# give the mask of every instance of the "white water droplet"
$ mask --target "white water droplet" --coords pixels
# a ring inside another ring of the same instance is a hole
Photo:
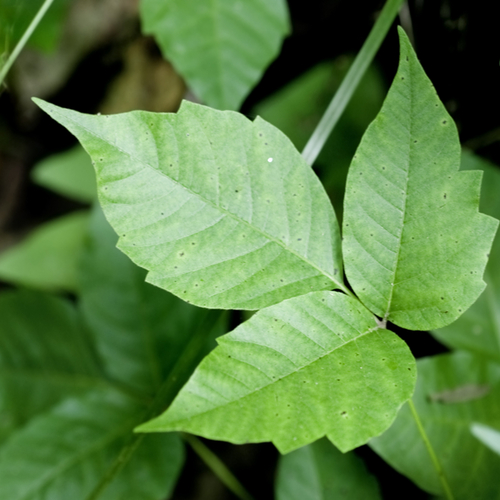
[[[273,160],[273,158],[268,158],[268,162],[271,163]]]

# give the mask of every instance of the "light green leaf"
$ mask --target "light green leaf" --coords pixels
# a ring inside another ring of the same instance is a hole
[[[302,150],[321,118],[352,62],[351,58],[343,56],[334,61],[324,62],[316,66],[256,106],[255,113],[278,128],[288,136],[298,150]],[[373,65],[368,70],[329,138],[315,162],[314,167],[331,199],[338,218],[342,213],[345,183],[349,165],[364,132],[381,107],[386,91],[380,74]]]
[[[500,499],[500,491],[498,487],[498,472],[500,468],[500,457],[490,451],[471,434],[470,426],[474,421],[500,429],[500,365],[468,353],[458,351],[454,353],[418,360],[418,380],[413,401],[425,430],[434,449],[456,500],[491,500]],[[443,495],[441,484],[408,406],[404,405],[395,422],[383,435],[371,441],[370,446],[399,472],[407,476],[421,488],[436,495]]]
[[[221,112],[185,101],[177,114],[159,114],[136,112],[110,116],[90,116],[66,110],[36,99],[41,107],[78,137],[95,162],[100,202],[107,218],[120,237],[118,246],[137,264],[150,270],[147,280],[196,305],[213,308],[258,309],[310,291],[337,288],[343,289],[339,231],[332,207],[320,182],[286,137],[274,127],[258,118],[253,122],[234,112]]]
[[[15,434],[0,450],[0,498],[12,500],[37,500],[41,499],[60,500],[84,500],[93,490],[129,440],[131,429],[140,421],[141,409],[128,398],[111,390],[92,391],[84,398],[66,400],[49,412],[35,419],[26,427]],[[137,500],[161,500],[170,495],[183,462],[183,449],[179,437],[173,434],[145,438],[131,459],[98,498],[102,500],[121,500],[125,498]]]
[[[382,109],[365,134],[351,165],[347,182],[343,226],[343,250],[347,277],[354,290],[366,306],[379,316],[405,328],[423,330],[442,327],[454,321],[474,302],[485,287],[482,277],[498,222],[478,212],[479,192],[481,176],[480,172],[458,172],[460,149],[456,128],[419,63],[404,32],[400,30],[401,55],[399,69]]]
[[[79,211],[58,218],[40,226],[27,236],[23,241],[7,250],[0,255],[0,280],[21,285],[48,290],[64,290],[77,291],[77,266],[88,223],[88,211]]]
[[[484,425],[476,423],[471,424],[471,433],[485,445],[493,451],[498,455],[500,455],[500,431]]]
[[[32,172],[32,179],[38,184],[70,198],[83,202],[92,202],[96,197],[96,184],[94,171],[89,156],[81,146],[78,145],[67,151],[49,157],[37,164]]]
[[[283,454],[326,436],[342,451],[347,451],[363,444],[386,429],[394,419],[400,406],[412,395],[416,374],[414,360],[406,344],[391,332],[379,328],[373,316],[356,300],[335,292],[313,292],[259,311],[232,332],[218,339],[219,346],[204,359],[167,411],[155,419],[139,427],[138,431],[153,432],[181,430],[207,437],[237,443],[272,441]]]
[[[11,429],[24,424],[28,419],[50,407],[69,395],[80,394],[103,383],[97,361],[89,345],[89,340],[81,326],[78,315],[73,305],[68,301],[38,292],[26,291],[5,292],[0,295],[0,402],[0,427]]]
[[[127,385],[153,396],[167,377],[192,338],[196,329],[203,321],[207,311],[190,305],[170,294],[145,282],[145,271],[137,266],[125,255],[115,247],[117,237],[99,208],[95,206],[91,219],[89,240],[83,256],[81,274],[81,306],[87,322],[95,333],[95,343],[109,375]],[[213,332],[206,331],[206,347],[199,359],[214,346]]]
[[[142,28],[144,33],[154,35],[166,59],[170,60],[199,98],[210,106],[221,109],[238,109],[246,96],[260,78],[264,70],[279,52],[283,38],[290,30],[289,25],[287,5],[285,0],[211,0],[207,1],[189,0],[172,0],[160,2],[153,0],[141,0],[141,10]]]
[[[500,240],[498,236],[493,243],[484,277],[487,286],[485,291],[473,305],[453,324],[432,332],[437,339],[450,348],[465,349],[493,359],[500,362]],[[491,216],[500,218],[500,169],[485,160],[465,150],[462,154],[462,169],[480,169],[484,171],[481,193],[481,210]]]
[[[281,457],[279,461],[276,488],[276,500],[337,500],[343,498],[351,500],[380,500],[381,496],[375,479],[366,469],[362,461],[352,452],[343,454],[324,438],[320,440]]]

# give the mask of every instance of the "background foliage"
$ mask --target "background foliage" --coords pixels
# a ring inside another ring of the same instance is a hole
[[[70,487],[91,494],[101,471],[110,467],[118,450],[138,450],[133,459],[101,498],[118,498],[136,483],[134,473],[150,491],[133,491],[137,498],[159,498],[172,490],[172,498],[234,498],[188,448],[186,465],[175,488],[185,454],[182,442],[173,435],[153,435],[165,442],[163,446],[148,437],[136,443],[130,431],[134,426],[159,412],[154,399],[160,392],[164,401],[174,396],[189,374],[180,372],[176,359],[188,359],[193,367],[213,345],[214,337],[238,325],[244,314],[206,314],[143,282],[145,274],[114,248],[115,238],[96,207],[89,209],[94,197],[93,173],[86,156],[68,133],[37,111],[30,101],[32,94],[78,111],[112,113],[131,110],[175,111],[187,89],[216,107],[240,109],[251,118],[258,114],[284,131],[300,151],[373,23],[382,2],[289,1],[291,33],[276,60],[266,67],[279,50],[279,35],[261,54],[262,79],[252,91],[259,78],[231,48],[220,71],[237,62],[246,82],[227,94],[232,97],[210,97],[168,51],[168,42],[146,36],[156,29],[144,22],[141,31],[139,3],[127,0],[94,2],[57,0],[15,66],[0,97],[0,250],[0,318],[0,441],[0,477],[23,469],[23,494],[39,489],[49,496],[60,487],[56,475],[37,484],[37,468],[48,463],[57,471],[62,465],[51,461],[59,450],[69,450],[75,442],[88,442],[88,452],[72,457],[65,469]],[[414,399],[426,430],[442,452],[441,461],[453,487],[466,498],[496,498],[492,487],[499,460],[469,430],[475,420],[499,430],[498,414],[499,292],[495,271],[499,264],[497,239],[485,277],[490,287],[458,322],[432,334],[397,331],[410,344],[422,376]],[[409,3],[409,11],[399,20],[414,37],[417,55],[458,127],[467,152],[462,155],[462,169],[485,169],[481,211],[499,218],[499,146],[498,57],[493,48],[494,18],[484,5],[442,1]],[[338,486],[357,498],[398,498],[403,488],[425,498],[425,492],[438,493],[431,466],[411,421],[406,407],[388,432],[340,462],[338,452],[324,440],[287,455],[277,466],[277,452],[269,445],[232,445],[208,442],[257,498],[273,498],[274,473],[277,469],[276,497],[286,499],[299,492],[296,478],[307,478],[310,498],[336,498]],[[397,66],[398,52],[396,32],[393,28],[315,166],[340,218],[346,171],[365,128],[380,108]],[[1,0],[0,5],[0,51],[3,57],[13,46],[38,7],[14,0]],[[343,486],[329,485],[325,464],[357,479]],[[285,16],[274,22],[282,36],[289,32]],[[423,491],[388,467],[372,449],[401,473],[411,478]],[[38,450],[28,470],[25,458],[35,442]],[[3,482],[5,497],[16,498],[8,483]],[[169,484],[154,482],[159,475],[171,478]],[[177,381],[171,386],[161,386],[166,377]],[[474,475],[467,467],[474,456]],[[376,474],[378,486],[365,469]],[[64,499],[74,492],[62,489]],[[206,339],[200,329],[213,332]],[[54,441],[54,427],[62,437]],[[275,2],[277,13],[285,5]],[[430,357],[448,350],[462,350]],[[238,2],[229,2],[238,12]]]

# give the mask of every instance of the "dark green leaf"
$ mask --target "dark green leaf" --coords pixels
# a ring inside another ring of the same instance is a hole
[[[49,412],[38,417],[27,426],[13,435],[0,451],[0,498],[12,500],[84,500],[96,487],[103,475],[130,441],[130,432],[140,419],[143,410],[128,398],[109,389],[92,392],[80,399],[68,399]],[[132,458],[99,497],[100,500],[162,500],[171,492],[183,462],[183,449],[179,437],[173,433],[146,438]]]
[[[374,477],[368,473],[362,461],[352,452],[343,454],[325,439],[320,440],[281,457],[279,462],[276,489],[276,500],[338,500],[343,498],[351,500],[380,500],[381,498],[378,486]]]
[[[418,360],[418,381],[413,400],[426,433],[435,451],[456,500],[491,500],[500,499],[500,491],[497,486],[500,467],[500,457],[488,449],[471,434],[470,427],[473,421],[500,429],[500,365],[481,357],[458,351],[450,354]],[[371,441],[370,446],[398,471],[407,476],[423,489],[431,493],[444,496],[439,479],[409,408],[405,404],[392,427],[381,436]]]

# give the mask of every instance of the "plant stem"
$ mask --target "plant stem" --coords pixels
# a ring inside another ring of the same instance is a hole
[[[410,399],[408,403],[414,419],[416,423],[417,427],[427,449],[437,473],[441,483],[447,499],[450,500],[454,500],[454,497],[447,480],[441,465],[436,455],[425,430],[422,424],[412,399]]]
[[[320,121],[303,150],[302,155],[311,166],[316,159],[333,129],[341,116],[358,85],[373,59],[395,18],[404,0],[388,0],[385,5],[371,31],[328,107]]]
[[[197,365],[206,348],[210,333],[215,327],[223,312],[217,310],[207,311],[205,315],[171,371],[168,377],[156,395],[153,402],[145,412],[139,422],[143,422],[152,418],[169,406],[192,371]],[[144,438],[147,434],[133,434],[99,482],[85,500],[97,500],[116,476],[130,460]],[[250,500],[250,496],[244,500]]]
[[[253,498],[245,489],[237,479],[221,460],[201,441],[193,435],[182,433],[182,437],[187,441],[192,448],[205,463],[228,488],[237,496],[242,500],[253,500]]]
[[[28,27],[12,52],[7,60],[5,64],[0,70],[0,88],[4,80],[11,67],[15,61],[29,39],[35,30],[54,0],[45,0],[37,13]]]

